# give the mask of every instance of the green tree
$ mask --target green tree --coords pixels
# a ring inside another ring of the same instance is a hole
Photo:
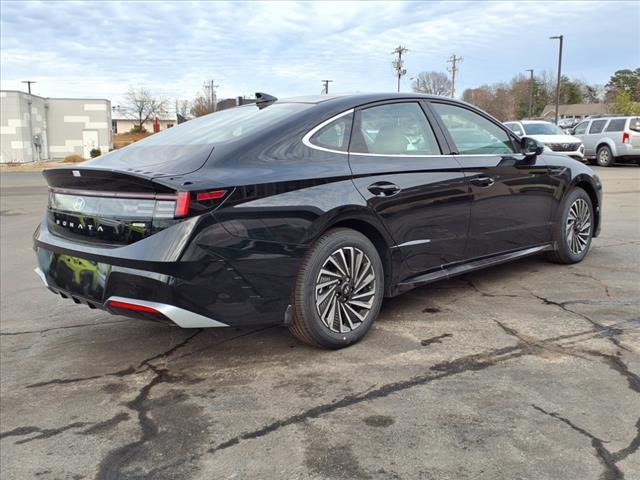
[[[611,77],[605,87],[606,91],[606,98],[609,102],[614,101],[621,92],[627,92],[631,101],[636,102],[640,102],[640,68],[636,68],[635,70],[625,69],[616,71]]]
[[[560,104],[566,105],[573,104],[577,104],[582,103],[583,99],[581,86],[578,82],[570,80],[569,78],[563,75],[561,78],[560,89]]]
[[[624,91],[620,91],[616,97],[615,103],[613,107],[614,113],[626,115],[640,115],[640,102],[634,102],[631,98],[630,92]]]

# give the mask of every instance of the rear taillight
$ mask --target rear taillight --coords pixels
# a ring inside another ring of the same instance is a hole
[[[212,191],[199,193],[196,196],[197,201],[204,201],[218,199],[222,198],[225,195],[226,191],[224,190],[214,190],[216,191]]]
[[[183,217],[187,215],[189,210],[190,198],[190,192],[180,192],[176,199],[174,216],[177,218]]]
[[[111,300],[107,302],[108,306],[112,308],[142,312],[161,314],[159,311],[151,307],[126,302]]]
[[[623,144],[627,144],[630,143],[630,137],[629,133],[625,132],[624,131],[622,138],[622,142]]]

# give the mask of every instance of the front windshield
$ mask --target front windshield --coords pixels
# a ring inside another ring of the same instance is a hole
[[[281,121],[288,117],[309,107],[309,104],[295,103],[276,103],[259,110],[255,105],[248,105],[229,109],[200,117],[163,131],[139,141],[133,145],[140,146],[196,145],[213,145],[239,139],[252,133]]]
[[[543,122],[545,123],[539,123],[523,124],[523,126],[527,135],[564,135],[564,132],[557,126],[551,123]]]

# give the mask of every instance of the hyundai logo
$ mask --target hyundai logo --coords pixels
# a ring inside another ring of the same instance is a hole
[[[80,197],[76,197],[76,198],[73,203],[72,207],[74,211],[79,211],[83,210],[85,206],[85,202],[84,198]]]
[[[563,149],[568,149],[569,145],[570,144],[566,144],[566,143],[562,145]]]

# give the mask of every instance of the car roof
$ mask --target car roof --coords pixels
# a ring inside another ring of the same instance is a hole
[[[553,124],[552,122],[541,120],[521,120],[520,122],[523,124]]]
[[[399,99],[441,99],[452,100],[452,98],[418,93],[408,93],[382,92],[380,93],[354,93],[313,95],[293,97],[278,99],[276,103],[308,103],[313,104],[326,103],[339,104],[344,103],[345,105],[350,104],[354,105],[372,102]],[[455,101],[459,103],[465,103],[458,100]]]

